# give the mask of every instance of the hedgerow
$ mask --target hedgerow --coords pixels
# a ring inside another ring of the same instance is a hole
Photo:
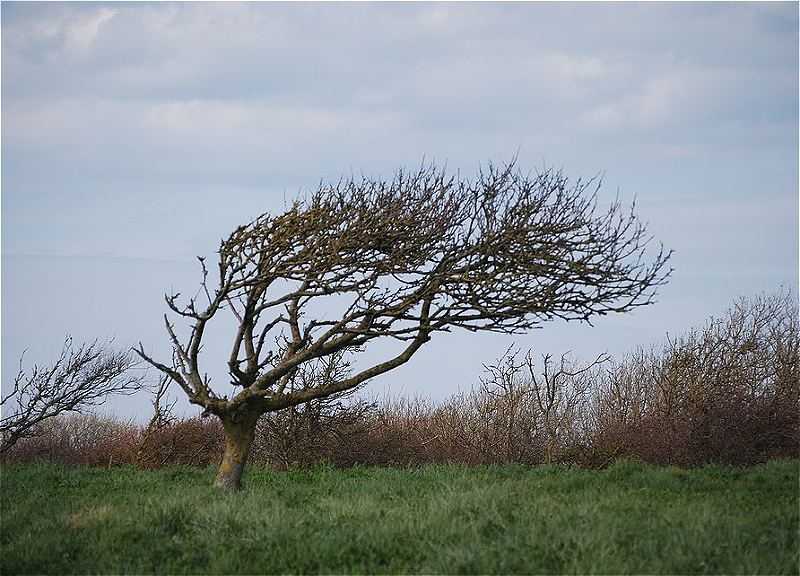
[[[249,463],[273,469],[307,468],[324,459],[335,466],[418,466],[437,463],[476,465],[512,462],[528,466],[551,462],[600,469],[621,458],[689,468],[711,463],[747,466],[800,455],[800,333],[796,298],[790,290],[737,300],[725,315],[681,336],[647,348],[639,348],[616,360],[603,356],[588,364],[567,356],[541,358],[511,350],[487,370],[477,387],[439,402],[421,398],[366,399],[352,395],[320,399],[261,417]],[[206,466],[218,464],[224,441],[221,425],[215,418],[177,418],[159,413],[148,427],[98,414],[61,416],[41,423],[35,436],[23,439],[1,456],[4,462],[54,461],[101,466],[135,463],[144,469],[181,465]]]

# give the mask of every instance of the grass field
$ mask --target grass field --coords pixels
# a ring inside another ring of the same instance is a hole
[[[73,468],[51,464],[6,465],[1,468],[2,510],[0,567],[3,574],[155,573],[256,574],[281,573],[435,573],[798,574],[798,487],[799,461],[784,461],[749,469],[710,466],[690,471],[622,462],[602,471],[558,468],[430,466],[419,469],[336,469],[322,464],[309,471],[274,472],[249,468],[244,491],[231,494],[211,488],[214,469],[180,468],[156,470]]]

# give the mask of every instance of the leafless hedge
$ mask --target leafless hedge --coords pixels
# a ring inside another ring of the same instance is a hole
[[[118,420],[114,418],[90,413],[70,413],[53,417],[40,424],[35,435],[22,438],[6,451],[1,454],[3,462],[32,462],[38,460],[58,461],[73,465],[114,466],[132,462],[140,437],[140,429],[132,423]]]
[[[277,469],[307,467],[322,459],[338,466],[417,466],[429,463],[461,462],[470,465],[514,462],[529,465],[551,462],[600,468],[619,458],[632,458],[654,463],[691,467],[711,462],[750,466],[775,458],[800,457],[800,334],[796,296],[790,290],[737,300],[725,315],[683,335],[669,338],[662,344],[637,349],[616,360],[603,356],[586,363],[567,356],[540,356],[511,350],[489,367],[477,387],[438,403],[420,398],[359,399],[355,397],[320,399],[262,417],[250,456],[251,463]],[[24,438],[2,455],[3,461],[59,460],[73,464],[114,465],[136,462],[141,467],[218,464],[224,437],[216,419],[178,419],[162,408],[147,428],[94,415],[71,415],[49,420],[34,438]]]
[[[774,294],[738,299],[722,318],[710,320],[704,327],[675,338],[669,338],[660,346],[638,349],[610,367],[597,384],[594,402],[595,431],[590,462],[594,465],[620,454],[658,463],[691,466],[712,462],[750,465],[776,457],[797,456],[800,443],[800,334],[796,294],[785,290]]]

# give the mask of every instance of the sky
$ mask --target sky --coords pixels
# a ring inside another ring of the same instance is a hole
[[[617,357],[638,346],[650,346],[722,315],[737,297],[798,285],[798,2],[711,3],[427,2],[84,3],[3,1],[2,6],[2,185],[2,393],[7,394],[20,365],[55,361],[67,333],[78,342],[99,339],[123,348],[142,342],[149,353],[168,362],[171,348],[164,328],[165,292],[195,293],[201,279],[197,255],[212,259],[222,237],[264,212],[279,213],[299,192],[361,172],[389,179],[400,166],[418,167],[424,159],[469,177],[489,161],[500,163],[516,156],[523,171],[554,167],[573,178],[602,175],[601,201],[631,202],[655,239],[674,251],[671,277],[652,306],[585,324],[552,322],[521,336],[458,332],[438,334],[405,365],[372,381],[363,394],[443,399],[477,385],[485,368],[512,346],[538,354],[570,352],[587,361],[606,351]],[[203,363],[218,391],[230,390],[224,364],[232,327],[224,325],[209,338]],[[108,401],[106,409],[121,417],[148,420],[149,395]],[[179,404],[188,416],[199,410]]]

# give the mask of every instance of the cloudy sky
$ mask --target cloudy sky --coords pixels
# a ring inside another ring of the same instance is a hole
[[[122,346],[141,342],[155,355],[170,358],[163,322],[165,291],[195,292],[200,278],[196,255],[212,256],[223,235],[262,212],[278,212],[299,191],[354,171],[390,177],[398,166],[418,166],[423,158],[469,175],[489,160],[504,161],[518,153],[520,168],[560,167],[573,177],[603,174],[602,199],[632,202],[654,236],[674,251],[672,280],[660,290],[658,303],[629,315],[602,318],[593,326],[551,323],[525,336],[441,333],[407,365],[374,381],[369,392],[441,398],[476,385],[484,364],[493,362],[512,343],[535,352],[572,353],[587,359],[607,350],[614,355],[690,329],[721,313],[737,296],[798,284],[798,3],[777,3],[380,3],[52,3],[2,2],[2,387],[12,385],[23,349],[28,362],[54,360],[67,333],[79,340],[110,339]],[[222,348],[230,335],[220,332],[209,341],[205,366],[221,391],[227,389]],[[147,419],[148,399],[109,405],[119,413]]]

